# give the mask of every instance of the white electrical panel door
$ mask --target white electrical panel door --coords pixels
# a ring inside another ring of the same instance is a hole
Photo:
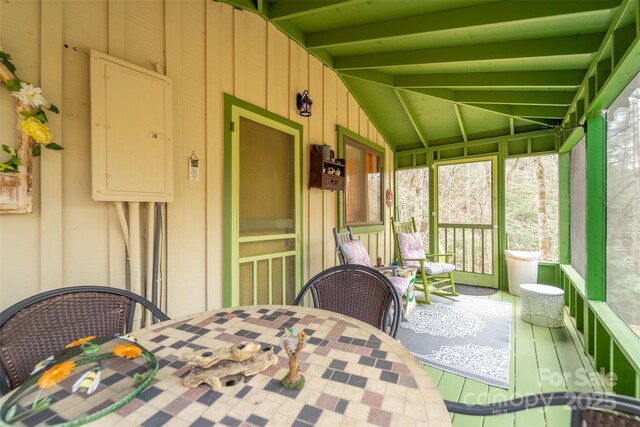
[[[173,201],[173,174],[171,126],[171,80],[165,76],[92,50],[91,57],[92,151],[92,193],[94,200],[109,201]]]

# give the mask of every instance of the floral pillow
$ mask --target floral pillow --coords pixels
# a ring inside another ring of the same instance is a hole
[[[339,247],[347,264],[356,264],[371,267],[371,261],[368,253],[361,241],[357,240],[352,240],[340,244]]]
[[[426,255],[422,246],[422,238],[420,232],[416,232],[412,233],[398,233],[397,238],[399,246],[399,250],[401,258],[406,259],[424,259]],[[405,261],[403,265],[405,267],[420,267],[420,263],[417,261]]]

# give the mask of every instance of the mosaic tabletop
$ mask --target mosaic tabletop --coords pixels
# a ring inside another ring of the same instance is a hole
[[[153,353],[159,362],[160,368],[148,388],[126,405],[92,423],[97,426],[209,426],[213,425],[244,426],[286,425],[303,426],[319,425],[448,426],[450,422],[444,403],[435,385],[424,368],[399,342],[380,331],[357,320],[334,313],[310,308],[289,306],[249,306],[206,312],[164,322],[135,333],[138,343]],[[205,385],[194,388],[183,387],[182,380],[190,371],[190,367],[179,360],[180,355],[195,350],[217,347],[224,344],[237,344],[243,341],[253,341],[265,346],[273,346],[279,362],[264,371],[217,392]],[[114,373],[105,378],[91,395],[71,395],[44,411],[40,417],[31,419],[31,423],[50,425],[62,421],[70,412],[91,413],[111,405],[114,397],[110,391],[121,382],[131,381],[130,375]],[[304,332],[310,337],[299,356],[301,371],[306,379],[306,386],[300,391],[282,389],[281,382],[288,370],[288,358],[280,346],[281,338],[289,327]]]

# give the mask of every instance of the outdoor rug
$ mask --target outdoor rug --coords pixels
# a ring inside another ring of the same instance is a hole
[[[396,338],[424,364],[494,386],[506,389],[509,387],[510,342],[512,313],[512,303],[471,296],[460,296],[452,298],[430,295],[431,305],[418,304],[408,317],[402,321]]]
[[[484,296],[489,296],[497,293],[499,289],[487,287],[483,287],[458,283],[455,284],[457,294],[465,295]]]

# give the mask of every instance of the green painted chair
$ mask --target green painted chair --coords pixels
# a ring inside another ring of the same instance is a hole
[[[408,222],[396,222],[392,216],[392,228],[394,236],[396,260],[399,266],[417,268],[415,288],[423,291],[425,295],[424,300],[416,299],[417,303],[430,304],[429,294],[445,296],[457,296],[453,275],[455,268],[454,262],[455,255],[450,253],[436,254],[426,254],[422,246],[422,239],[413,217]]]

